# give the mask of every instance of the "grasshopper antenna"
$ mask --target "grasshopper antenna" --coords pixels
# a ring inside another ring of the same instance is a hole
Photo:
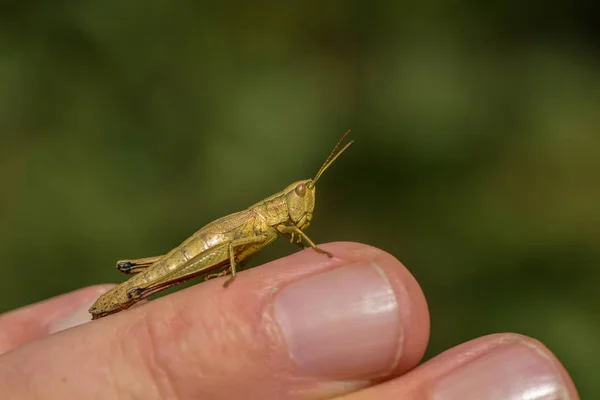
[[[341,138],[330,153],[326,160],[320,168],[316,174],[314,179],[308,184],[313,187],[317,181],[328,167],[345,151],[355,142],[353,141],[348,142],[340,151],[336,153],[337,150],[341,144],[351,131],[352,130],[348,130]]]

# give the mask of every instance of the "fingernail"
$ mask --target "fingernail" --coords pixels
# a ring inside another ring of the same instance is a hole
[[[278,322],[288,347],[292,359],[303,369],[312,375],[325,376],[338,379],[345,379],[373,377],[386,372],[395,366],[400,354],[402,335],[397,301],[393,290],[383,270],[373,263],[362,263],[343,267],[302,280],[283,288],[276,298],[274,304],[274,316]]]
[[[543,355],[540,350],[521,344],[515,344],[504,346],[452,372],[441,380],[433,389],[433,400],[462,400],[466,399],[493,400],[497,399],[516,400],[566,400],[570,398],[560,373],[551,360]]]
[[[48,333],[51,334],[77,326],[85,323],[91,321],[91,316],[88,310],[95,302],[98,297],[106,292],[111,287],[100,287],[98,290],[90,292],[85,298],[79,299],[80,305],[74,307],[72,311],[55,320],[50,324]]]

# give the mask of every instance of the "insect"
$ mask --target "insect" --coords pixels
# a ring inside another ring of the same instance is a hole
[[[303,247],[311,247],[316,251],[332,258],[331,253],[321,249],[302,231],[310,225],[315,204],[316,183],[325,171],[354,141],[349,142],[337,153],[338,149],[350,131],[347,131],[338,142],[316,174],[314,178],[302,180],[292,183],[283,190],[251,206],[245,210],[218,219],[203,227],[177,247],[165,255],[138,259],[117,261],[117,269],[126,274],[134,274],[130,279],[99,297],[89,311],[92,315],[92,319],[97,319],[129,308],[139,301],[170,287],[199,276],[205,276],[205,280],[226,275],[232,275],[223,285],[228,287],[236,277],[236,272],[248,262],[251,255],[275,241],[280,235]]]

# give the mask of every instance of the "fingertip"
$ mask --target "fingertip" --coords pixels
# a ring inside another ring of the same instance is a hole
[[[562,400],[578,400],[579,397],[572,381],[560,363],[548,348],[538,341],[529,337],[513,333],[499,333],[478,338],[452,348],[426,362],[415,369],[395,379],[347,396],[348,400],[362,400],[386,398],[461,400],[474,398],[481,399],[492,399],[501,398],[539,400],[551,399]]]
[[[327,245],[342,249],[348,255],[366,259],[374,259],[385,274],[392,287],[398,302],[398,306],[401,317],[402,331],[402,346],[394,374],[400,374],[416,366],[424,355],[429,341],[430,329],[430,316],[427,302],[423,290],[414,276],[406,266],[395,256],[379,248],[366,244],[354,242],[335,242]]]
[[[496,335],[508,342],[513,341],[516,343],[521,343],[524,345],[537,352],[540,356],[545,358],[547,363],[553,368],[557,376],[557,379],[564,388],[569,400],[577,400],[579,397],[576,387],[572,378],[562,363],[550,348],[540,340],[532,337],[516,333],[505,333]]]
[[[307,249],[248,272],[256,274],[251,280],[262,286],[267,280],[275,292],[275,317],[287,333],[286,342],[292,351],[292,360],[309,360],[303,369],[314,372],[320,370],[337,378],[347,378],[374,379],[398,375],[414,367],[424,355],[429,338],[429,312],[424,294],[415,278],[401,262],[389,253],[375,247],[355,242],[336,242],[319,245],[322,249],[332,253],[334,258],[330,259]],[[325,350],[331,359],[329,365],[318,356]],[[394,310],[393,323],[391,314],[385,317],[382,309]],[[377,312],[368,307],[379,307]],[[333,349],[338,349],[335,358]]]
[[[424,355],[429,341],[430,329],[430,316],[426,298],[422,289],[416,279],[404,264],[391,254],[379,249],[373,248],[368,252],[376,252],[378,265],[383,269],[392,286],[398,302],[398,306],[401,317],[402,331],[402,346],[399,359],[394,371],[395,376],[403,373],[417,365]]]
[[[494,398],[499,397],[538,400],[550,398],[564,400],[575,400],[579,398],[573,382],[560,362],[548,348],[538,340],[517,333],[501,333],[481,337],[451,350],[451,354],[441,356],[439,360],[433,359],[430,365],[423,368],[431,370],[426,382],[421,382],[422,389],[436,398],[453,399],[461,399],[475,392],[482,398]],[[440,374],[444,369],[446,373]]]
[[[396,376],[401,374],[417,365],[424,355],[429,341],[430,329],[430,315],[425,295],[417,280],[407,267],[395,256],[379,248],[366,244],[355,242],[340,241],[325,244],[321,246],[344,260],[374,260],[389,282],[396,297],[400,314],[398,335],[400,342],[400,347],[397,354],[396,363],[392,371],[387,371],[386,375]]]

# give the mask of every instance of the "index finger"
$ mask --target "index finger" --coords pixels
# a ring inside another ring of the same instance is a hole
[[[44,398],[111,398],[125,396],[144,398],[246,398],[250,392],[254,398],[267,399],[323,398],[347,392],[402,373],[415,366],[424,354],[429,332],[429,320],[424,297],[414,278],[398,260],[383,251],[358,243],[331,243],[322,247],[334,254],[333,260],[309,249],[241,273],[231,287],[224,289],[221,280],[212,280],[151,302],[146,305],[59,333],[21,347],[0,357],[0,370],[4,371],[0,388],[18,399],[30,385],[44,389]],[[27,384],[23,383],[25,370]]]

